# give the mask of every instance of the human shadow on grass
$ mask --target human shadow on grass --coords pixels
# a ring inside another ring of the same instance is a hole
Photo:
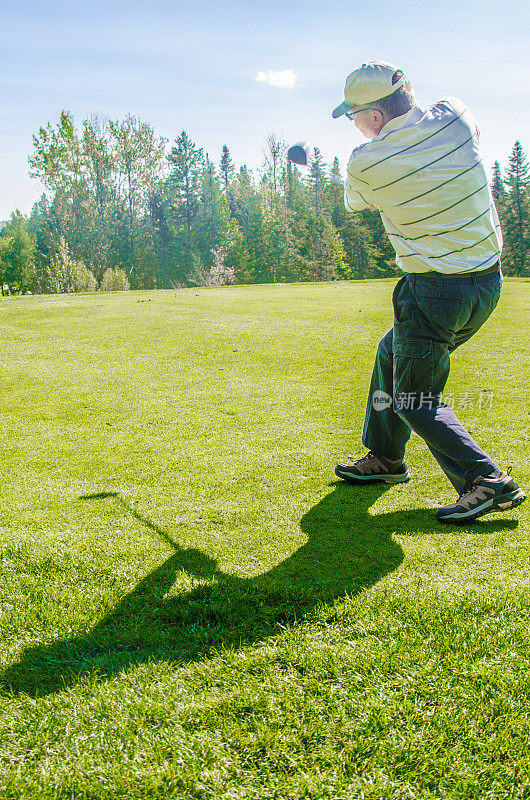
[[[424,534],[452,530],[434,521],[432,511],[420,510],[370,514],[369,510],[380,495],[390,487],[383,484],[365,486],[357,490],[341,482],[333,484],[333,490],[305,514],[300,524],[308,539],[301,548],[269,571],[252,578],[240,578],[220,570],[215,559],[199,550],[180,546],[168,532],[133,510],[135,519],[165,541],[174,550],[168,559],[148,575],[104,618],[90,630],[74,637],[28,648],[19,661],[0,674],[0,690],[10,693],[26,693],[34,697],[48,695],[84,680],[91,675],[102,681],[134,664],[163,660],[176,663],[193,661],[209,655],[219,648],[248,645],[277,634],[287,625],[301,621],[318,605],[366,589],[397,568],[404,558],[402,548],[391,538],[394,532]],[[197,587],[181,594],[167,596],[179,571],[197,578]],[[79,498],[85,500],[113,499],[128,508],[117,492],[109,492]],[[509,520],[482,524],[490,531],[512,526]]]

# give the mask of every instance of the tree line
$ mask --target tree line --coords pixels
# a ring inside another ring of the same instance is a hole
[[[272,133],[265,138],[263,166],[254,172],[245,165],[236,168],[227,145],[223,145],[217,165],[183,130],[170,148],[151,126],[131,115],[119,122],[93,116],[76,129],[72,115],[63,111],[57,124],[43,126],[33,138],[33,151],[29,158],[30,175],[41,182],[45,190],[27,218],[16,210],[0,232],[0,284],[14,290],[38,293],[134,288],[169,288],[178,286],[327,280],[383,277],[401,274],[378,212],[369,210],[351,214],[344,207],[339,160],[326,164],[318,147],[313,150],[305,175],[286,158],[287,144]],[[491,184],[505,238],[503,269],[507,275],[530,275],[529,218],[530,178],[526,157],[519,142],[515,143],[505,172],[496,161]]]

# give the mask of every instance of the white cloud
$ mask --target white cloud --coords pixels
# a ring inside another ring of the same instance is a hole
[[[292,69],[288,69],[279,71],[270,70],[258,72],[254,80],[258,82],[262,82],[274,87],[291,89],[298,85],[297,82],[297,76]]]

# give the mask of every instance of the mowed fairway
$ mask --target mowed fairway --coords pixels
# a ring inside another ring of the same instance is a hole
[[[375,347],[392,323],[391,298],[394,280],[0,299],[2,443],[0,525],[0,798],[115,800],[162,798],[299,799],[530,798],[529,502],[504,514],[492,514],[469,526],[443,526],[434,519],[434,503],[455,498],[454,491],[420,439],[413,435],[406,456],[414,480],[402,486],[345,487],[332,474],[336,461],[365,454],[360,437]],[[478,335],[454,353],[449,388],[461,399],[457,414],[483,447],[529,491],[528,336],[530,281],[506,280],[501,303]],[[493,400],[478,409],[480,389]]]

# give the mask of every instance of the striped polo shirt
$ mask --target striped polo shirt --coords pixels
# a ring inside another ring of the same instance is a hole
[[[460,100],[449,97],[426,109],[416,106],[407,113],[388,122],[378,136],[353,151],[348,163],[345,185],[345,207],[351,211],[359,211],[373,204],[379,209],[385,229],[396,252],[396,263],[403,271],[416,273],[434,271],[450,274],[487,269],[499,259],[502,248],[502,233],[478,144],[479,132],[473,116]]]

